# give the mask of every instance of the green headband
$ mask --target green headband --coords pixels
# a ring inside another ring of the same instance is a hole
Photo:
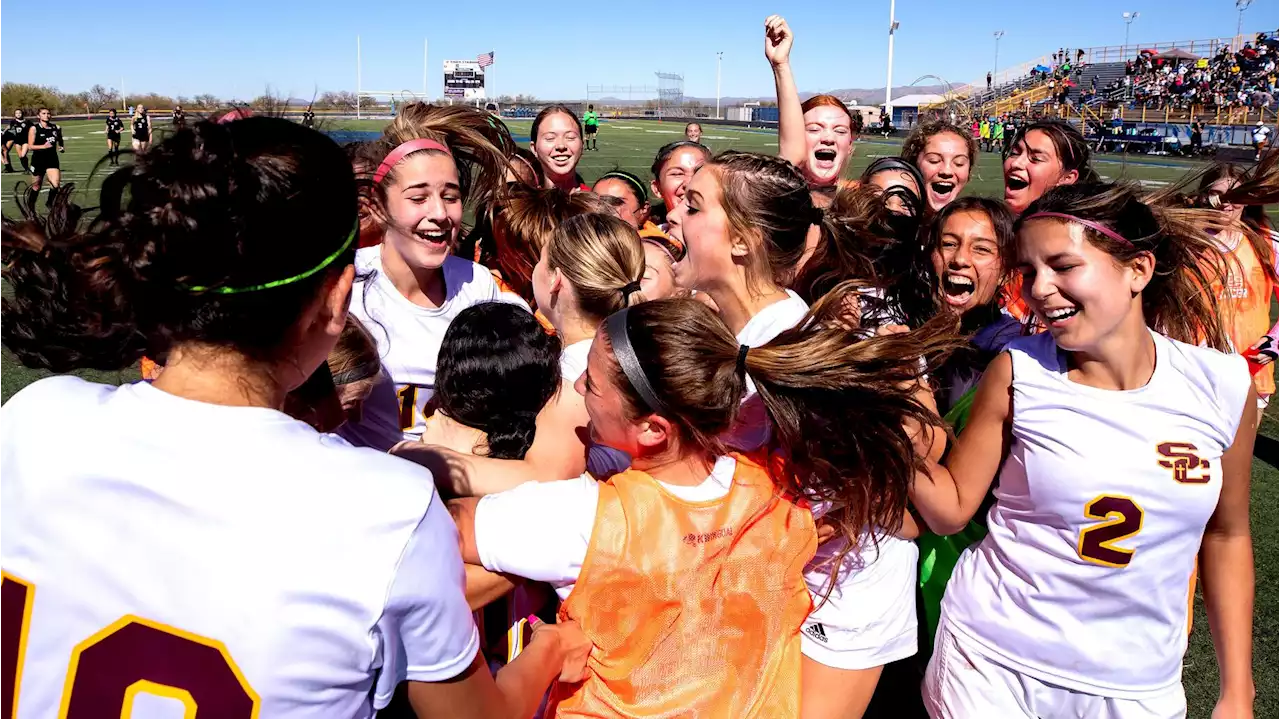
[[[226,295],[247,293],[271,289],[295,283],[308,278],[325,269],[345,253],[350,247],[359,233],[358,223],[352,230],[344,242],[336,251],[312,268],[294,276],[257,285],[239,287],[182,286],[186,290],[192,292],[207,292]]]

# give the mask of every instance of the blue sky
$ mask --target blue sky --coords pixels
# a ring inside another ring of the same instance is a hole
[[[251,99],[269,86],[277,93],[306,98],[315,91],[355,89],[355,35],[363,36],[364,87],[385,90],[421,90],[423,38],[430,40],[429,83],[432,97],[440,94],[441,62],[496,51],[490,94],[526,92],[543,99],[582,99],[587,84],[656,85],[654,70],[682,72],[688,96],[715,96],[716,51],[724,51],[722,93],[727,96],[772,94],[771,76],[763,54],[763,19],[775,11],[786,15],[797,35],[793,64],[801,90],[884,86],[888,0],[810,3],[653,1],[548,3],[535,1],[475,0],[460,2],[233,0],[128,4],[61,0],[49,9],[55,19],[25,3],[4,3],[0,15],[0,63],[5,81],[37,82],[76,92],[97,83],[127,90],[192,96],[207,91],[224,98]],[[898,0],[894,80],[901,86],[929,73],[960,83],[980,78],[993,63],[993,29],[1004,29],[999,65],[1010,66],[1062,47],[1120,44],[1125,38],[1121,10],[1140,11],[1131,36],[1134,43],[1224,37],[1235,33],[1237,15],[1232,0],[1122,0],[1074,0],[1070,2]],[[1276,28],[1280,21],[1275,0],[1259,0],[1245,12],[1245,32]]]

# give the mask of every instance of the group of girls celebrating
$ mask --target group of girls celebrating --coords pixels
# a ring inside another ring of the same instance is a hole
[[[843,177],[854,146],[850,113],[833,97],[800,103],[790,65],[791,29],[774,15],[763,33],[781,105],[779,156],[711,151],[693,139],[661,147],[647,179],[618,168],[587,186],[577,171],[584,128],[568,107],[546,107],[533,123],[530,151],[518,147],[502,122],[473,108],[407,104],[375,141],[344,150],[315,130],[269,116],[192,123],[108,177],[91,223],[68,222],[69,202],[5,224],[4,345],[26,364],[56,371],[128,368],[144,356],[164,358],[153,380],[113,388],[62,375],[33,383],[5,405],[2,436],[5,645],[19,648],[5,711],[24,718],[80,706],[156,712],[165,700],[227,716],[673,717],[1181,717],[1187,712],[1181,681],[1192,582],[1200,580],[1222,677],[1217,716],[1251,717],[1253,576],[1248,501],[1253,436],[1275,346],[1257,302],[1274,296],[1275,254],[1262,204],[1275,199],[1275,154],[1253,168],[1215,167],[1160,193],[1097,179],[1080,133],[1062,122],[1032,123],[1011,143],[1003,200],[962,196],[976,155],[971,137],[951,124],[925,125],[856,180]],[[66,417],[90,429],[65,451]],[[882,680],[906,666],[907,683]]]

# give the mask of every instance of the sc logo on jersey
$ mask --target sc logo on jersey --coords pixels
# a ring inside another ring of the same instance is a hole
[[[1169,459],[1158,461],[1159,466],[1172,470],[1174,481],[1187,484],[1199,484],[1208,483],[1211,477],[1208,473],[1191,476],[1191,473],[1203,469],[1208,469],[1210,465],[1208,460],[1202,459],[1194,452],[1198,451],[1195,445],[1187,442],[1163,442],[1156,447],[1159,454]]]

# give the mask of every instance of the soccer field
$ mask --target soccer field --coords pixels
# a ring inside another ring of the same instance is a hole
[[[1267,462],[1255,459],[1253,473],[1252,515],[1257,582],[1254,634],[1254,674],[1258,695],[1255,709],[1256,717],[1277,717],[1277,560],[1278,512],[1276,456],[1277,406],[1274,402],[1263,420],[1258,442],[1267,447],[1254,454],[1270,458]],[[606,171],[621,167],[648,180],[653,156],[660,145],[683,138],[683,122],[604,120],[598,133],[600,151],[585,151],[579,170],[589,184]],[[76,202],[89,209],[97,205],[97,187],[112,168],[93,169],[106,150],[102,121],[97,120],[61,122],[68,149],[62,157],[63,181],[77,184]],[[1218,670],[1200,594],[1196,597],[1194,628],[1185,662],[1184,679],[1191,717],[1209,717],[1218,694]],[[1188,161],[1165,158],[1126,159],[1106,154],[1096,159],[1095,167],[1106,179],[1131,178],[1154,186],[1174,182],[1198,165]],[[772,153],[777,151],[776,135],[770,131],[705,125],[702,141],[716,152],[731,149]],[[1001,161],[999,154],[982,153],[964,193],[1000,196],[1002,192]],[[0,401],[5,401],[22,387],[47,374],[22,367],[9,352],[0,352]],[[861,137],[848,173],[854,177],[876,157],[899,154],[900,141]],[[14,193],[29,182],[29,177],[16,173],[5,176],[2,210],[5,217],[17,217]],[[119,372],[82,372],[88,380],[118,383],[137,380],[137,370]],[[337,121],[322,129],[380,131],[386,121]],[[512,134],[527,147],[530,121],[508,121]],[[168,125],[162,121],[156,123],[157,137]]]

